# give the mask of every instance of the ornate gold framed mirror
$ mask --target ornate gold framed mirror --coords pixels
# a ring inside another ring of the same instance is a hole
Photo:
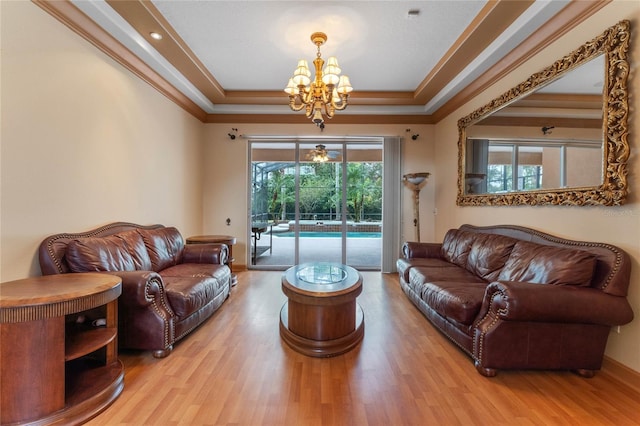
[[[629,21],[622,21],[543,70],[534,74],[525,81],[458,121],[458,184],[457,205],[465,206],[498,205],[622,205],[627,197],[627,161],[629,157],[628,128],[628,102],[627,79],[629,72],[628,53],[630,36]]]

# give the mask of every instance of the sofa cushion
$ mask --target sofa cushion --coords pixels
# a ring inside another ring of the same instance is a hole
[[[511,254],[498,278],[501,281],[516,281],[547,284],[589,286],[595,269],[596,259],[594,255],[588,252],[580,250],[543,245],[529,242],[519,241],[514,247]]]
[[[179,321],[181,321],[211,302],[217,296],[224,291],[224,283],[214,278],[206,277],[163,277],[167,297],[171,306]]]
[[[413,267],[417,267],[421,266],[425,267],[444,268],[456,268],[457,266],[451,263],[441,259],[437,258],[413,258],[409,259],[403,258],[399,258],[396,263],[397,269],[400,275],[404,280],[405,282],[409,282],[409,270]]]
[[[134,230],[101,237],[88,237],[75,239],[69,242],[66,253],[66,260],[71,272],[111,271],[151,270],[151,262],[143,241],[142,237]]]
[[[420,293],[421,299],[425,301],[428,306],[444,317],[455,321],[462,324],[469,325],[473,323],[481,308],[487,283],[476,283],[448,281],[432,281],[424,284]]]
[[[112,271],[132,271],[136,269],[136,265],[132,256],[129,252],[125,242],[116,235],[101,237],[91,237],[75,239],[68,244],[65,256],[70,269],[73,272]]]
[[[141,229],[137,230],[142,237],[150,258],[152,266],[152,270],[158,272],[175,265],[181,262],[184,242],[180,233],[175,227],[166,227],[155,229]]]
[[[479,276],[488,281],[492,281],[496,280],[508,259],[514,246],[519,240],[504,236],[493,234],[479,234],[472,244],[467,259],[467,269],[471,272]]]
[[[223,265],[211,264],[205,264],[185,263],[183,264],[179,264],[161,271],[160,274],[163,278],[168,277],[210,277],[215,278],[223,283],[229,281],[231,277],[231,273],[229,268]]]
[[[136,270],[151,270],[152,266],[151,261],[142,237],[136,230],[132,230],[113,234],[124,242],[126,247],[134,262]]]
[[[409,270],[409,276],[408,285],[417,292],[420,293],[419,289],[423,284],[436,281],[443,281],[475,283],[486,285],[487,283],[483,280],[467,270],[458,266],[450,264],[452,266],[446,268],[436,267],[414,267]]]
[[[441,250],[443,258],[448,261],[464,268],[467,268],[467,260],[473,242],[478,235],[479,234],[455,229],[451,229],[446,234],[443,241]]]

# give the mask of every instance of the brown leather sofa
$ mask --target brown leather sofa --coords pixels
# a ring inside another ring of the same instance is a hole
[[[145,226],[118,221],[84,233],[66,233],[49,236],[39,246],[39,260],[43,275],[79,272],[105,271],[122,278],[122,294],[118,301],[119,343],[121,347],[153,351],[153,355],[158,358],[166,357],[173,349],[173,344],[184,337],[214,313],[223,303],[229,295],[231,280],[231,270],[224,264],[228,256],[228,247],[223,244],[201,244],[185,245],[182,236],[176,228],[159,225]]]
[[[474,360],[477,371],[486,376],[494,376],[498,369],[546,369],[573,370],[584,377],[592,377],[601,367],[608,336],[612,326],[625,324],[633,320],[633,312],[626,298],[630,277],[630,259],[622,249],[608,244],[567,240],[527,228],[509,225],[484,227],[465,225],[447,232],[442,243],[424,243],[408,242],[403,245],[403,257],[397,261],[401,287],[412,302],[435,326]]]

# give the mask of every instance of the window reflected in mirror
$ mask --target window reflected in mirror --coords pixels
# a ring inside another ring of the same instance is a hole
[[[622,21],[595,38],[472,113],[458,121],[459,132],[458,205],[535,205],[546,204],[589,205],[597,204],[618,205],[624,203],[627,194],[626,165],[629,155],[627,115],[628,111],[627,79],[629,71],[627,56],[629,46],[629,21]]]
[[[598,141],[561,141],[541,143],[530,141],[499,141],[484,139],[467,139],[467,164],[465,178],[465,194],[498,194],[513,191],[524,191],[594,186],[602,184],[602,143]]]

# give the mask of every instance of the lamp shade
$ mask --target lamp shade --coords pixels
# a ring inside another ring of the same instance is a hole
[[[322,79],[325,84],[329,84],[333,85],[338,84],[339,80],[339,75],[341,71],[338,65],[337,57],[330,57],[327,61],[327,65],[324,69],[323,73],[323,77]]]
[[[407,177],[406,179],[412,184],[417,185],[423,182],[426,178],[424,177]]]
[[[334,104],[339,105],[342,103],[342,99],[338,94],[337,90],[334,86],[334,88],[331,95],[332,97],[332,102],[334,102]]]
[[[290,77],[288,84],[284,90],[287,94],[292,95],[296,95],[299,93],[299,89],[298,88],[293,81],[292,77],[291,79]]]
[[[330,67],[335,70],[333,71],[337,74],[340,74],[341,70],[339,67],[338,61],[336,57],[334,56],[327,58],[327,67]]]
[[[403,178],[408,182],[413,185],[418,185],[424,182],[430,175],[430,173],[413,173],[404,175]]]
[[[329,68],[331,67],[326,67],[322,79],[323,83],[329,85],[329,84],[334,85],[338,83],[339,81],[339,77],[336,73],[330,72],[333,71]]]
[[[353,89],[350,83],[349,77],[345,75],[341,76],[340,76],[337,90],[339,94],[347,94],[354,90]]]
[[[293,80],[294,84],[298,85],[302,85],[306,86],[310,83],[310,79],[311,73],[308,66],[308,62],[305,60],[300,60],[296,69],[294,72],[292,80]]]

